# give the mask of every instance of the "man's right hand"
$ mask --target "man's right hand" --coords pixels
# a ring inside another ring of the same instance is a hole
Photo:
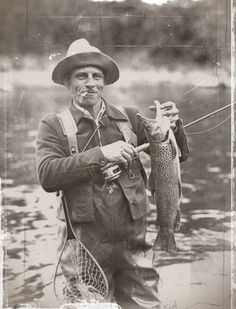
[[[126,168],[130,165],[132,164],[132,159],[134,156],[138,156],[138,154],[134,147],[130,144],[123,141],[117,141],[117,142],[104,146],[101,147],[101,151],[102,151],[104,156],[108,161],[109,162],[117,162],[122,163],[125,167]]]

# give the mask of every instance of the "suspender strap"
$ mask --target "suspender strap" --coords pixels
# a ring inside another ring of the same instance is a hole
[[[117,125],[119,129],[123,134],[125,141],[132,144],[133,146],[137,147],[138,145],[137,135],[133,132],[132,128],[132,124],[128,115],[127,112],[123,106],[116,106],[117,109],[126,117],[128,121],[122,121],[116,120]],[[147,187],[147,178],[145,170],[140,160],[138,158],[138,160],[140,164],[141,173],[145,184],[145,187]]]
[[[76,133],[78,132],[76,124],[74,119],[70,111],[71,110],[66,110],[58,114],[57,115],[57,116],[61,125],[63,132],[64,135],[67,136],[70,154],[73,155],[75,155],[79,153],[77,140]]]
[[[78,131],[75,121],[69,109],[57,114],[58,118],[63,131],[63,135],[67,136],[70,154],[75,155],[79,153],[77,139],[76,134]],[[116,120],[116,123],[120,131],[123,135],[126,142],[132,144],[136,147],[137,145],[137,137],[135,133],[133,132],[131,123],[127,113],[124,107],[122,106],[118,106],[116,107],[127,119],[127,121],[121,120]]]
[[[122,131],[124,138],[126,142],[132,144],[136,147],[137,145],[137,137],[135,133],[134,133],[132,129],[132,125],[129,118],[127,113],[124,107],[122,106],[116,106],[116,110],[117,109],[126,117],[128,121],[116,120],[116,123],[121,133]]]

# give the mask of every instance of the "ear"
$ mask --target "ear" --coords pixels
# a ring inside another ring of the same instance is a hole
[[[64,84],[68,90],[69,88],[70,90],[70,83],[67,81],[65,81]]]
[[[104,86],[108,85],[107,84],[106,75],[104,71],[103,74]]]

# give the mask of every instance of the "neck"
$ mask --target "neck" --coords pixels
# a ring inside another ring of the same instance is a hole
[[[99,102],[94,106],[87,108],[86,108],[87,110],[94,119],[96,119],[97,116],[100,110],[101,106],[101,100],[99,100]]]
[[[93,118],[96,119],[97,116],[100,110],[102,101],[101,99],[93,106],[81,106],[79,105],[73,100],[74,105],[81,108],[86,109]]]

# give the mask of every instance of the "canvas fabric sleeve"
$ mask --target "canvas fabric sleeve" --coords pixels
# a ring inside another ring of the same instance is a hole
[[[67,186],[75,182],[85,180],[86,178],[93,177],[99,172],[101,167],[106,165],[107,161],[99,147],[94,148],[75,155],[76,156],[67,156],[64,148],[56,129],[49,120],[51,118],[47,118],[41,121],[36,142],[36,161],[37,173],[39,181],[44,190],[51,192],[63,189]]]
[[[182,120],[180,119],[176,121],[176,127],[174,131],[174,136],[175,134],[176,141],[181,153],[180,160],[180,162],[183,162],[187,160],[189,154],[189,150],[188,146],[187,137],[184,129]]]

